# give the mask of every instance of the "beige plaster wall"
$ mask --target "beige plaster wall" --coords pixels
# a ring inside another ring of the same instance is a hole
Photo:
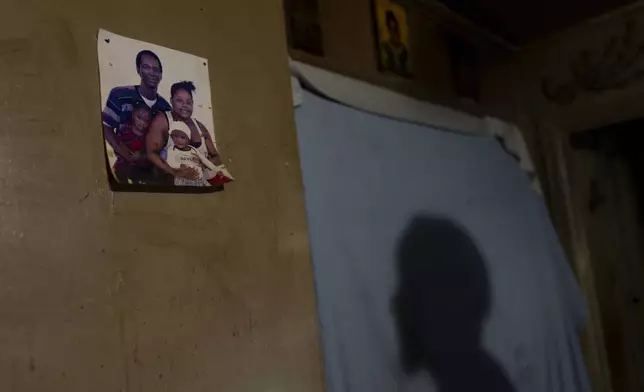
[[[232,2],[186,1],[129,2],[8,0],[3,3],[0,28],[0,391],[319,391],[323,389],[316,316],[302,188],[292,110],[284,28],[280,1],[237,0]],[[224,157],[238,180],[224,192],[212,195],[113,194],[108,190],[103,157],[95,34],[100,28],[208,58],[218,140]]]

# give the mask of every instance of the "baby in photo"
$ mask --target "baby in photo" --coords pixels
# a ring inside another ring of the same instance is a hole
[[[198,150],[190,145],[190,128],[183,122],[179,121],[175,121],[171,123],[170,132],[170,137],[172,142],[165,153],[166,162],[172,169],[179,169],[188,168],[193,170],[195,174],[192,179],[179,177],[175,177],[174,181],[174,185],[179,186],[184,186],[207,187],[211,186],[212,180],[205,177],[204,172],[216,173],[215,177],[219,178],[218,184],[222,184],[234,180],[224,165],[217,166],[209,160]]]

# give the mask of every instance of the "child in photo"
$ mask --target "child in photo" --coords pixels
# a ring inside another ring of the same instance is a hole
[[[145,150],[146,138],[151,119],[151,110],[144,102],[134,104],[132,111],[132,118],[128,121],[117,128],[115,136],[120,143],[127,148],[127,153],[131,155],[129,161],[117,154],[117,159],[114,165],[114,173],[118,181],[124,183],[144,184],[150,178],[151,170],[151,163],[148,161]]]
[[[173,185],[182,186],[209,187],[211,184],[204,175],[205,171],[216,174],[221,180],[221,184],[234,180],[224,165],[217,166],[209,160],[197,149],[190,145],[190,130],[187,124],[181,121],[175,121],[171,123],[169,135],[172,141],[165,152],[165,159],[167,164],[173,169],[183,169],[188,168],[193,170],[195,175],[190,179],[175,176]]]

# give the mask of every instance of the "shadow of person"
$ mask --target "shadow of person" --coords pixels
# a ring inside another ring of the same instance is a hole
[[[400,240],[397,251],[398,288],[393,301],[393,312],[398,326],[401,360],[404,371],[408,374],[427,369],[437,384],[440,392],[456,392],[479,391],[510,392],[515,391],[505,372],[485,350],[481,344],[482,326],[490,311],[491,291],[486,265],[474,243],[462,228],[442,217],[417,216],[410,223]]]

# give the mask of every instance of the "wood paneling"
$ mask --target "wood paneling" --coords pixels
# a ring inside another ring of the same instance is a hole
[[[464,110],[473,114],[483,113],[480,106],[459,98],[452,84],[452,77],[448,52],[448,43],[445,35],[446,31],[437,20],[432,19],[432,14],[423,8],[409,5],[407,11],[410,34],[409,54],[411,71],[414,76],[410,79],[379,71],[377,59],[378,55],[372,9],[372,0],[318,0],[324,45],[324,56],[322,57],[295,50],[290,50],[291,56],[295,59],[402,93],[423,100]]]

